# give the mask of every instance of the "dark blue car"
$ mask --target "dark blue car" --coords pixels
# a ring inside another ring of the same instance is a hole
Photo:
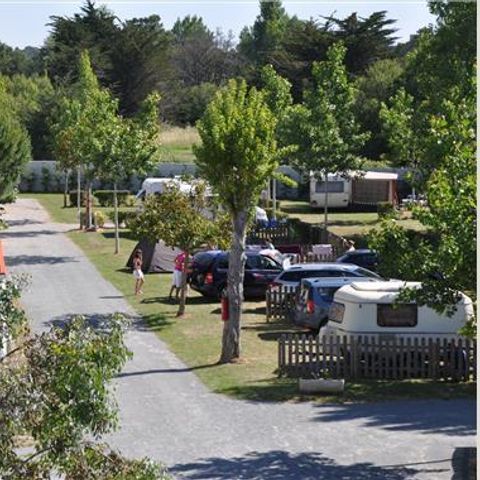
[[[340,288],[353,282],[378,282],[378,279],[371,277],[358,277],[354,278],[350,277],[345,278],[338,277],[334,278],[307,278],[302,280],[299,292],[296,300],[294,316],[293,319],[295,324],[302,327],[306,327],[316,332],[327,323],[330,306],[332,305],[335,292]]]
[[[372,271],[376,272],[378,267],[379,259],[378,254],[374,250],[368,249],[355,249],[357,250],[347,251],[341,256],[336,259],[336,262],[341,263],[345,263],[354,264]]]
[[[198,253],[193,257],[189,279],[192,288],[207,297],[219,297],[225,288],[227,283],[228,263],[228,252],[217,250],[212,250]],[[280,254],[276,255],[271,252],[267,255],[261,250],[246,250],[246,258],[244,282],[244,296],[252,298],[264,297],[266,290],[270,284],[282,270],[282,262],[283,258]]]

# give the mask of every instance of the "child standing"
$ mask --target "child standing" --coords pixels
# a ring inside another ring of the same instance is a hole
[[[133,273],[135,280],[135,295],[143,294],[141,289],[144,283],[144,275],[142,271],[143,259],[143,254],[141,249],[136,249],[133,260]]]

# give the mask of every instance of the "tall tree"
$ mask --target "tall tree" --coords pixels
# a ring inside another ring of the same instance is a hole
[[[79,13],[75,13],[73,17],[66,17],[52,16],[50,24],[51,33],[44,46],[43,53],[50,78],[57,83],[73,84],[79,78],[78,58],[82,51],[86,50],[90,51],[91,61],[101,81],[108,84],[109,80],[108,73],[112,67],[110,55],[111,47],[115,45],[118,28],[114,14],[104,6],[97,7],[93,0],[86,0]]]
[[[259,66],[264,65],[270,62],[270,56],[275,50],[279,48],[281,41],[286,33],[290,20],[283,7],[281,0],[273,0],[271,1],[260,1],[260,13],[257,17],[254,24],[251,28],[244,28],[241,33],[239,47],[240,52],[252,61],[255,65]]]
[[[223,206],[231,216],[233,233],[229,259],[228,279],[229,319],[224,326],[222,346],[221,362],[231,362],[240,357],[240,334],[245,258],[245,245],[246,231],[252,211],[267,180],[278,166],[278,153],[275,137],[276,119],[266,105],[262,94],[254,88],[248,90],[245,81],[230,80],[227,87],[218,92],[208,107],[204,116],[197,124],[202,143],[194,149],[197,164],[201,174],[218,194]]]
[[[343,42],[347,50],[345,58],[345,63],[349,72],[353,74],[361,74],[373,63],[383,58],[387,58],[393,56],[393,48],[396,38],[392,36],[397,30],[391,27],[396,23],[396,20],[386,18],[386,11],[373,12],[368,18],[359,18],[356,13],[353,13],[345,19],[339,19],[332,16],[326,18],[326,28],[332,30],[335,40]]]
[[[147,238],[153,242],[157,242],[160,238],[168,246],[180,248],[185,254],[182,276],[181,293],[177,316],[183,316],[186,308],[187,278],[187,267],[194,251],[212,243],[221,246],[229,243],[229,232],[225,231],[223,217],[211,220],[207,216],[209,207],[206,195],[206,185],[201,182],[194,185],[189,193],[182,192],[177,186],[171,185],[162,195],[152,196],[146,200],[142,213],[132,222],[131,231],[139,238]]]
[[[329,48],[327,55],[327,60],[314,64],[312,75],[315,83],[314,87],[306,92],[303,104],[292,109],[285,127],[289,143],[296,145],[296,151],[292,157],[293,163],[308,176],[311,171],[323,179],[323,190],[325,194],[325,212],[324,227],[327,231],[328,223],[328,173],[337,173],[344,174],[359,167],[359,161],[358,152],[368,138],[368,134],[360,132],[359,126],[354,117],[354,106],[355,90],[353,84],[349,82],[346,70],[343,62],[346,50],[342,44],[338,43]]]
[[[99,150],[93,166],[96,177],[113,182],[115,237],[115,254],[119,253],[120,247],[119,232],[117,186],[120,181],[133,174],[142,176],[152,171],[158,161],[159,146],[158,139],[159,130],[158,125],[158,105],[160,97],[158,94],[150,94],[142,104],[140,112],[134,118],[122,118],[117,112],[112,110],[109,116],[105,117],[102,124],[96,126],[105,132],[105,137],[103,145]]]
[[[28,133],[15,114],[11,109],[12,99],[10,95],[6,92],[4,87],[0,82],[0,189],[0,202],[11,201],[15,199],[15,189],[18,184],[23,169],[27,162],[31,160],[31,147]]]
[[[417,114],[418,110],[414,109],[414,98],[406,92],[402,87],[390,101],[390,108],[383,103],[380,112],[380,117],[383,122],[384,129],[386,133],[391,150],[391,158],[397,166],[403,166],[410,167],[411,171],[411,181],[413,188],[413,194],[415,198],[415,188],[419,183],[418,168],[423,152],[425,132],[422,132],[422,117]]]
[[[356,79],[355,84],[357,91],[355,103],[355,115],[363,130],[371,132],[371,137],[366,143],[362,150],[362,156],[372,159],[380,159],[382,156],[389,157],[390,150],[387,137],[382,126],[382,122],[380,118],[380,113],[382,102],[387,102],[389,98],[393,96],[395,92],[402,83],[402,76],[404,68],[400,59],[382,59],[370,66],[364,75]]]

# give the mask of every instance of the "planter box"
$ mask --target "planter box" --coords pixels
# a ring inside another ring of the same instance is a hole
[[[339,393],[343,392],[345,383],[345,379],[299,379],[299,391],[303,393]]]

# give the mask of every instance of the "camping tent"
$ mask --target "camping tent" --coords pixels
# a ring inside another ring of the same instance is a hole
[[[129,258],[126,266],[133,269],[133,257],[136,250],[141,248],[143,255],[143,265],[142,270],[147,273],[174,272],[174,260],[177,255],[181,253],[181,249],[166,246],[164,242],[160,240],[154,243],[143,238],[135,247]]]

